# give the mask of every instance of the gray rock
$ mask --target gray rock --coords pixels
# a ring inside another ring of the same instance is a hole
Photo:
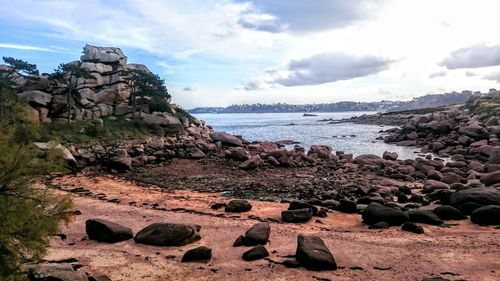
[[[182,258],[181,262],[209,262],[212,256],[212,249],[204,246],[200,246],[186,251]]]
[[[242,245],[247,246],[265,245],[268,241],[270,233],[270,227],[269,223],[265,222],[261,222],[263,223],[258,223],[254,225],[249,229],[245,232],[245,234],[242,239]]]
[[[500,205],[500,188],[496,187],[479,187],[475,188],[471,188],[463,190],[458,191],[452,194],[451,195],[449,201],[450,205],[457,207],[461,207],[459,206],[466,203],[475,203],[483,206],[486,205]]]
[[[137,233],[134,239],[135,243],[157,246],[183,246],[200,240],[201,238],[199,231],[201,227],[197,225],[174,223],[155,223],[146,227]]]
[[[471,221],[474,223],[484,225],[500,225],[500,206],[491,205],[487,205],[476,209],[472,212],[471,217]]]
[[[113,64],[126,65],[127,58],[119,48],[109,47],[100,47],[89,45],[87,44],[84,48],[83,52],[83,56],[81,58],[82,62],[96,62],[108,64]]]
[[[298,236],[298,240],[296,253],[296,257],[297,261],[303,265],[306,269],[311,270],[337,270],[337,265],[333,256],[321,238],[317,236],[307,236],[302,234]]]
[[[251,158],[245,161],[239,165],[240,170],[241,169],[248,170],[255,169],[259,167],[263,164],[263,162],[259,155],[252,155]]]
[[[368,207],[363,211],[362,216],[364,223],[371,225],[383,221],[388,223],[391,225],[400,225],[409,220],[409,216],[404,212],[400,210],[382,205],[378,203],[373,202],[368,205]]]
[[[150,114],[142,113],[141,116],[142,120],[147,124],[158,125],[162,126],[175,125],[181,125],[181,122],[177,118],[170,116],[157,116]]]
[[[443,220],[462,220],[467,218],[460,212],[460,210],[452,206],[448,205],[443,205],[435,208],[433,211],[437,216]]]
[[[487,173],[482,175],[480,179],[480,181],[484,183],[487,186],[493,185],[499,183],[500,183],[500,171],[496,171],[498,172]]]
[[[424,229],[422,227],[415,224],[411,222],[407,222],[402,225],[401,230],[414,233],[417,234],[422,234],[424,233]]]
[[[301,223],[309,221],[313,216],[313,212],[312,209],[308,208],[303,208],[305,209],[288,210],[284,211],[283,210],[281,214],[283,223],[284,222],[291,223]]]
[[[108,221],[100,219],[90,219],[86,221],[86,232],[90,239],[100,242],[113,243],[131,239],[133,238],[133,234],[131,229],[115,223]]]
[[[87,281],[89,280],[85,272],[74,271],[73,267],[69,264],[40,264],[42,265],[37,265],[30,268],[28,270],[27,276],[30,281],[45,281],[49,280],[66,281]]]
[[[225,208],[225,212],[236,212],[234,213],[246,212],[250,211],[252,208],[252,206],[248,201],[240,199],[235,199],[233,200],[232,200],[227,204]]]
[[[398,153],[394,152],[385,151],[383,154],[383,159],[388,160],[393,160],[393,161],[397,160],[398,156]]]
[[[72,154],[69,149],[68,149],[62,145],[51,141],[46,143],[42,142],[36,142],[32,143],[40,150],[45,152],[49,150],[50,149],[54,149],[60,151],[62,155],[62,157],[66,162],[69,165],[73,167],[77,166],[77,162],[73,155]]]
[[[248,261],[252,261],[261,259],[269,256],[269,253],[265,247],[261,245],[254,247],[247,251],[243,253],[242,258],[243,260]]]
[[[197,159],[205,158],[206,156],[204,152],[197,148],[192,148],[191,150],[190,148],[189,154],[190,158]]]
[[[108,65],[101,63],[83,62],[80,67],[90,72],[96,72],[101,74],[113,71],[113,67],[110,65]]]
[[[421,190],[425,193],[429,193],[434,191],[436,190],[449,189],[449,185],[443,182],[438,181],[434,180],[428,180],[424,183],[423,190]]]
[[[409,219],[409,221],[413,222],[429,224],[434,225],[439,225],[443,224],[443,220],[434,213],[433,211],[429,210],[420,210],[416,209],[418,210],[412,210],[408,211]]]
[[[242,140],[228,133],[224,132],[211,132],[210,134],[210,138],[215,142],[220,142],[225,145],[232,146],[241,146],[243,145]]]
[[[29,91],[23,92],[18,94],[19,97],[29,102],[39,106],[47,106],[49,102],[50,103],[52,99],[52,95],[49,94],[38,90],[33,90],[35,91]]]
[[[114,169],[118,171],[123,171],[130,170],[132,166],[132,158],[128,156],[127,150],[123,149],[115,149],[112,153],[110,158],[108,162],[108,167],[112,169]]]

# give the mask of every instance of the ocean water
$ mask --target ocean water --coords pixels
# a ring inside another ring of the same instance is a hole
[[[375,139],[380,136],[379,131],[391,128],[390,126],[367,125],[350,123],[328,124],[317,120],[328,119],[339,120],[365,114],[372,114],[376,112],[335,112],[333,113],[313,113],[319,116],[304,117],[302,113],[251,113],[217,114],[208,113],[204,114],[193,114],[197,118],[203,120],[214,127],[215,131],[224,131],[236,135],[240,135],[248,141],[268,141],[291,140],[298,142],[307,149],[312,145],[317,144],[331,145],[334,151],[341,150],[355,155],[366,154],[375,154],[381,156],[384,151],[398,152],[400,159],[415,158],[418,148],[410,147],[403,147],[385,143]]]

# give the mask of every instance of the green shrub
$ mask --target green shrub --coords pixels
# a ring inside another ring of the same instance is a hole
[[[55,195],[52,191],[42,188],[37,188],[34,183],[40,176],[57,171],[61,171],[60,161],[55,160],[59,157],[57,151],[49,151],[41,159],[38,150],[30,145],[26,139],[20,141],[19,137],[29,136],[34,129],[30,126],[21,125],[8,127],[2,125],[0,141],[0,280],[16,280],[20,278],[22,265],[28,262],[38,262],[44,254],[49,241],[49,237],[57,233],[61,221],[69,221],[70,216],[71,202],[69,198],[65,196]]]

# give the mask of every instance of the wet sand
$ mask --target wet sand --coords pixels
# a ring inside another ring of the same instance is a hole
[[[82,270],[96,274],[106,274],[114,280],[422,280],[429,277],[440,277],[450,280],[500,280],[500,230],[471,224],[469,220],[461,221],[450,227],[423,226],[426,232],[422,235],[403,232],[397,226],[384,230],[370,230],[362,224],[360,215],[330,212],[327,218],[314,219],[304,224],[284,224],[280,222],[280,211],[287,209],[287,204],[270,202],[250,201],[253,206],[252,211],[241,214],[230,214],[223,211],[210,209],[210,205],[217,202],[228,202],[229,199],[218,194],[179,190],[164,191],[161,187],[139,184],[112,176],[93,176],[85,173],[51,180],[53,184],[72,197],[76,208],[82,213],[61,230],[68,239],[53,238],[46,260],[57,260],[75,257],[82,266]],[[202,239],[195,243],[180,247],[156,247],[136,244],[131,240],[113,244],[100,243],[85,239],[85,219],[100,218],[116,222],[132,228],[135,233],[150,223],[167,221],[200,224]],[[313,234],[321,237],[332,252],[340,269],[336,271],[317,272],[288,268],[274,262],[280,262],[295,254],[296,240],[299,233]],[[270,241],[266,247],[271,254],[268,260],[246,262],[241,259],[242,253],[250,248],[232,246],[234,240],[251,226],[260,221],[269,221],[271,225]],[[204,244],[213,249],[213,257],[209,263],[180,263],[184,251]],[[67,192],[80,187],[89,191],[84,194]]]

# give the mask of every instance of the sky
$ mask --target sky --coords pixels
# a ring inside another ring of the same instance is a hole
[[[0,55],[18,58],[37,64],[41,72],[50,72],[62,62],[78,60],[85,44],[120,47],[128,57],[128,63],[143,63],[165,80],[174,102],[185,108],[251,103],[284,103],[297,104],[351,101],[407,100],[424,94],[467,90],[486,91],[491,88],[500,88],[500,50],[499,21],[500,1],[496,0],[275,0],[90,0],[83,1],[63,0],[0,0]]]

